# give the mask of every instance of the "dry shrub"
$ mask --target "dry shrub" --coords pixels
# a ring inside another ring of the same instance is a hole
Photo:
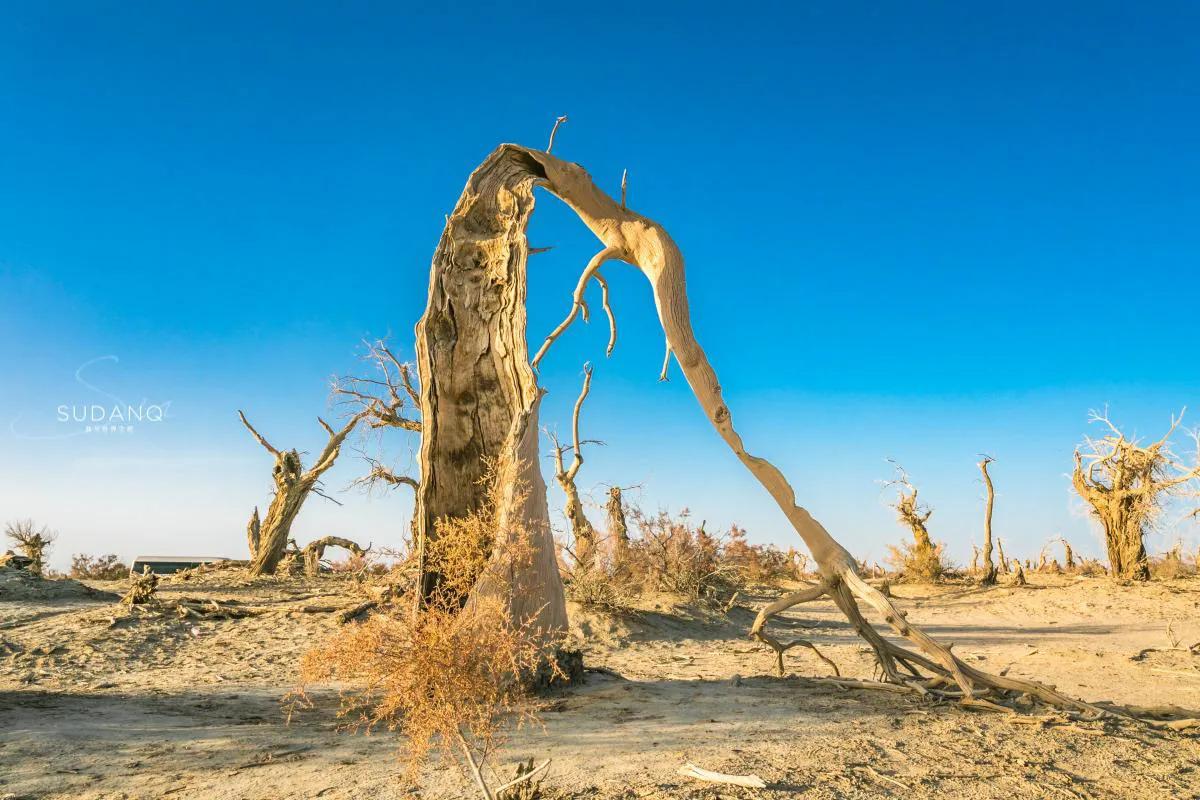
[[[626,563],[631,583],[643,590],[656,590],[678,595],[690,600],[718,601],[721,596],[728,596],[740,586],[740,576],[736,567],[723,561],[722,540],[706,532],[703,524],[693,528],[688,520],[689,514],[685,509],[676,519],[663,510],[653,516],[648,516],[634,508],[632,515],[641,537],[631,542],[626,555]]]
[[[361,555],[351,553],[341,560],[331,560],[327,562],[330,573],[381,576],[386,575],[391,571],[391,567],[375,558],[373,553]]]
[[[339,715],[351,729],[383,727],[403,734],[403,760],[409,780],[415,780],[433,748],[452,758],[455,751],[474,750],[481,762],[495,749],[504,723],[515,716],[521,722],[532,716],[520,682],[514,677],[535,671],[544,654],[540,640],[525,628],[509,623],[503,602],[493,598],[470,603],[464,610],[432,605],[417,613],[380,614],[347,629],[324,646],[306,654],[301,664],[301,680],[305,683],[332,681],[351,684],[354,688],[343,692]]]
[[[361,730],[383,727],[403,735],[402,759],[407,777],[414,782],[433,750],[451,759],[458,753],[478,785],[484,782],[480,768],[500,743],[505,725],[514,721],[519,725],[535,717],[526,700],[525,679],[549,668],[546,654],[556,645],[526,624],[513,621],[508,609],[514,563],[533,557],[527,536],[510,534],[497,545],[496,509],[499,492],[494,471],[489,471],[489,503],[467,518],[438,522],[437,539],[427,544],[427,566],[439,575],[440,588],[416,611],[407,602],[342,631],[322,646],[305,654],[301,664],[301,687],[292,695],[299,703],[307,700],[303,686],[327,682],[345,683],[339,715],[347,728]],[[489,591],[471,591],[478,585],[488,585]]]
[[[786,553],[773,545],[752,545],[747,540],[745,530],[734,524],[721,548],[721,557],[724,562],[736,569],[742,582],[759,585],[776,585],[780,580],[793,577],[798,563],[795,550],[790,550]]]
[[[100,556],[91,556],[87,554],[73,554],[71,561],[71,566],[68,574],[70,578],[85,580],[120,580],[129,576],[129,569],[119,558],[116,554],[108,554]]]
[[[929,548],[924,548],[914,542],[902,542],[899,546],[887,545],[889,553],[885,560],[898,572],[903,580],[921,583],[934,583],[940,580],[952,570],[953,566],[944,555],[944,543],[938,543]]]
[[[6,528],[6,535],[20,553],[32,561],[27,569],[30,573],[41,576],[44,570],[44,557],[50,546],[57,537],[57,533],[51,530],[46,526],[37,527],[31,518],[7,523]]]
[[[631,578],[628,570],[609,563],[602,563],[585,570],[575,569],[565,576],[564,587],[568,599],[582,605],[614,613],[628,613],[634,609],[633,599],[639,592],[639,588]]]
[[[1198,565],[1195,560],[1189,558],[1183,553],[1181,544],[1177,544],[1173,549],[1159,556],[1154,556],[1149,559],[1149,568],[1151,576],[1158,579],[1168,580],[1196,575],[1198,571]]]
[[[805,573],[809,558],[793,549],[785,552],[774,546],[749,544],[745,530],[734,524],[726,534],[714,535],[707,532],[704,523],[693,527],[686,509],[674,518],[666,510],[651,516],[634,507],[628,514],[639,534],[617,546],[616,542],[604,542],[587,571],[563,566],[567,595],[572,601],[609,611],[624,612],[634,608],[634,598],[647,592],[663,592],[694,601],[722,604],[729,596],[751,584],[775,584],[784,579],[795,579]]]

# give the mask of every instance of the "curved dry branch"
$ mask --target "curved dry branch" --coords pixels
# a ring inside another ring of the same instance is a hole
[[[1059,708],[1090,713],[1097,709],[1031,682],[986,674],[963,663],[947,648],[905,620],[903,613],[859,576],[855,560],[806,509],[797,504],[794,490],[780,471],[767,460],[749,453],[735,427],[715,372],[693,332],[685,284],[683,256],[664,228],[651,220],[627,209],[599,190],[583,168],[537,150],[503,145],[534,162],[539,183],[569,205],[604,245],[604,258],[618,258],[637,267],[650,281],[658,314],[669,346],[704,413],[726,444],[773,498],[812,553],[832,597],[858,631],[872,646],[889,681],[925,693],[951,682],[958,688],[938,688],[941,697],[957,696],[969,700],[991,694],[1002,700],[1024,692]],[[876,610],[895,631],[916,645],[920,653],[887,642],[860,614],[858,600]],[[581,300],[578,289],[567,323],[574,318]],[[933,673],[932,677],[922,678],[917,668]],[[906,677],[898,671],[900,666],[912,674]]]
[[[617,325],[615,316],[610,304],[609,293],[609,287],[605,278],[597,271],[594,276],[597,283],[601,286],[602,296],[602,306],[608,319],[610,330],[610,336],[606,351],[606,357],[610,357],[615,347],[617,339]]]
[[[574,480],[583,462],[580,437],[580,427],[579,423],[580,413],[584,402],[590,390],[592,375],[592,368],[590,364],[584,364],[584,379],[580,393],[573,408],[572,421],[573,462],[564,475],[569,480]]]
[[[530,365],[536,368],[552,344],[571,324],[580,311],[583,311],[585,322],[588,316],[584,293],[588,282],[606,261],[619,257],[619,251],[611,247],[606,247],[590,259],[579,279],[573,295],[573,301],[571,309],[566,317],[546,338],[532,360]],[[615,338],[615,323],[610,338],[610,350]],[[607,290],[605,286],[605,306],[607,310]]]

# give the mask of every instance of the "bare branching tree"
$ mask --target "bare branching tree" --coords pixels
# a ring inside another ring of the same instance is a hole
[[[603,444],[596,440],[581,440],[579,419],[583,404],[590,390],[592,375],[591,364],[585,364],[582,388],[574,406],[572,417],[572,442],[568,445],[560,444],[557,434],[547,431],[553,446],[552,451],[555,468],[555,478],[565,496],[564,512],[570,525],[574,543],[575,569],[585,572],[592,568],[596,555],[596,532],[585,513],[575,481],[578,472],[583,463],[582,448],[583,444]],[[564,466],[564,453],[568,450],[572,451],[572,460],[569,466]]]
[[[1182,420],[1183,414],[1172,418],[1170,427],[1163,437],[1144,447],[1137,439],[1130,439],[1103,413],[1092,411],[1089,422],[1105,426],[1109,432],[1099,439],[1086,438],[1083,447],[1074,451],[1075,466],[1072,477],[1074,486],[1103,528],[1112,577],[1124,580],[1149,580],[1150,572],[1143,538],[1151,531],[1166,499],[1186,489],[1200,478],[1200,440],[1197,441],[1197,463],[1187,468],[1170,450],[1170,439]]]
[[[984,454],[978,464],[986,490],[986,496],[984,522],[984,541],[982,553],[983,565],[983,573],[980,578],[981,585],[995,585],[997,572],[993,560],[992,519],[994,503],[994,487],[988,470],[989,464],[995,460]]]
[[[44,571],[44,562],[46,553],[57,537],[57,533],[44,525],[38,527],[31,518],[7,523],[5,533],[19,553],[30,560],[27,570],[36,575],[41,576]]]
[[[352,416],[341,429],[335,430],[321,418],[317,420],[329,436],[327,443],[310,468],[305,469],[299,452],[295,449],[282,451],[273,446],[253,427],[240,409],[238,413],[242,422],[258,442],[274,457],[273,478],[275,490],[265,518],[260,522],[256,506],[248,524],[247,539],[251,549],[251,575],[274,574],[284,554],[293,522],[310,492],[337,502],[325,495],[320,485],[321,475],[332,467],[346,438],[367,413],[364,409]]]
[[[379,433],[390,428],[417,434],[423,429],[420,420],[421,403],[415,367],[399,358],[383,339],[363,341],[366,351],[362,360],[373,368],[373,377],[344,376],[334,379],[332,387],[334,395],[355,411],[364,413],[367,427]],[[369,468],[367,474],[354,481],[353,485],[362,486],[368,489],[378,486],[392,487],[407,486],[415,490],[419,484],[415,478],[398,474],[375,456],[361,453]]]

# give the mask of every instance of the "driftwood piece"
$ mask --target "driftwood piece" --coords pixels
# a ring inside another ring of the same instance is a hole
[[[750,788],[766,788],[766,782],[756,775],[740,776],[721,773],[703,769],[689,762],[678,769],[677,773],[683,776],[690,777],[704,782],[728,785],[733,785]]]

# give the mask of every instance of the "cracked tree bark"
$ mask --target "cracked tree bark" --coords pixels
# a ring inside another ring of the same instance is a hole
[[[549,636],[566,632],[565,598],[554,555],[545,487],[539,467],[538,412],[540,393],[529,359],[526,332],[527,241],[525,231],[534,205],[533,190],[537,177],[536,163],[522,149],[501,147],[488,156],[470,177],[446,225],[431,264],[427,307],[415,330],[422,429],[414,526],[420,575],[419,603],[436,590],[441,577],[426,564],[426,554],[440,518],[461,518],[482,507],[487,490],[482,481],[489,462],[501,466],[507,500],[499,513],[504,526],[525,528],[535,552],[530,571],[517,580],[540,628]],[[514,607],[515,621],[524,624],[521,608]]]

